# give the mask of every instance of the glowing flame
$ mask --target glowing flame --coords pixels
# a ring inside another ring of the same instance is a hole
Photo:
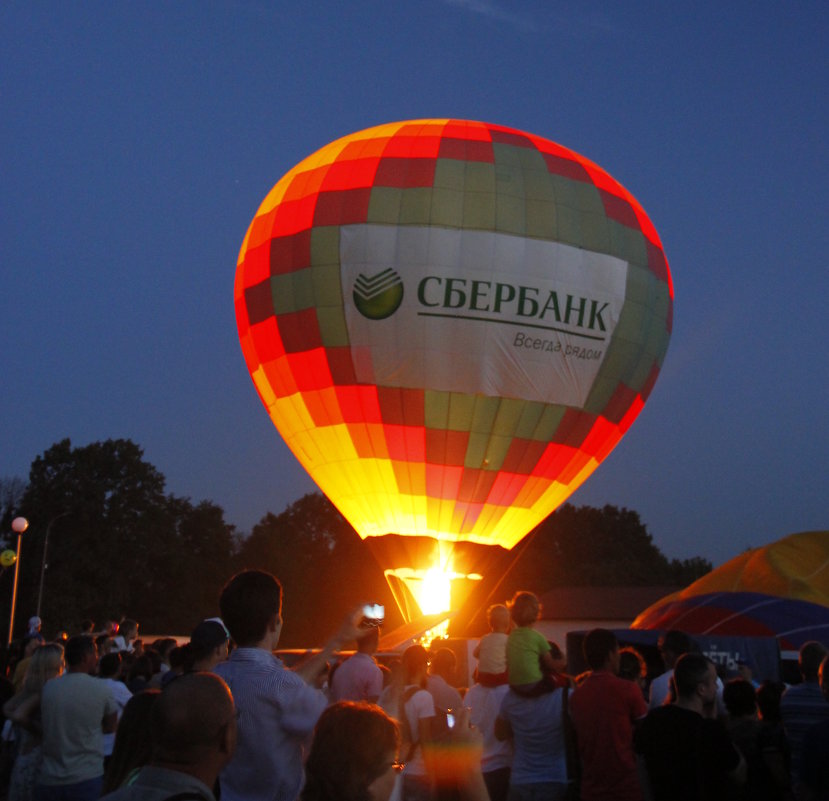
[[[425,614],[431,614],[449,611],[451,607],[451,579],[457,577],[455,573],[442,570],[438,565],[426,571],[425,575],[416,589],[413,585],[413,593],[421,610]]]
[[[464,599],[469,591],[469,581],[479,581],[482,577],[478,574],[466,574],[455,572],[450,554],[443,559],[436,560],[432,566],[425,570],[406,567],[385,570],[385,574],[402,614],[407,622],[421,615],[448,613]],[[449,622],[448,618],[424,634],[420,639],[421,643],[427,646],[434,637],[447,637]],[[460,592],[460,599],[452,596]],[[405,592],[400,589],[400,585],[405,586]]]

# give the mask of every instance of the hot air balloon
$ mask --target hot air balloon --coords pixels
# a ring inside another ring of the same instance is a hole
[[[452,543],[511,548],[580,486],[620,440],[640,412],[659,374],[671,331],[673,292],[667,261],[654,226],[633,196],[601,168],[574,152],[544,138],[499,125],[448,119],[427,119],[386,124],[346,136],[318,150],[287,173],[264,199],[248,230],[239,253],[234,290],[238,331],[247,366],[263,404],[297,459],[363,538],[423,538],[439,543],[445,570]],[[420,567],[412,567],[406,580],[411,588],[427,579]]]
[[[811,531],[792,534],[765,546],[748,550],[697,580],[683,590],[665,597],[642,612],[631,626],[638,629],[659,629],[678,628],[692,634],[711,634],[776,637],[782,650],[796,650],[806,641],[814,639],[825,641],[829,633],[829,531]]]

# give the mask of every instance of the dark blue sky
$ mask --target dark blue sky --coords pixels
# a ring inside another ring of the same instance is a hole
[[[524,129],[571,147],[604,167],[639,199],[660,233],[676,284],[674,333],[659,381],[639,419],[616,450],[572,498],[574,503],[614,504],[638,510],[660,548],[671,557],[703,555],[718,564],[746,549],[803,529],[829,529],[829,357],[827,349],[829,218],[826,131],[829,27],[824,3],[704,2],[680,10],[676,4],[474,0],[421,0],[417,3],[317,2],[44,3],[9,0],[0,8],[0,203],[2,374],[0,476],[26,476],[33,458],[64,436],[79,445],[111,437],[131,437],[167,478],[169,492],[222,504],[228,520],[244,530],[314,488],[270,423],[248,376],[238,342],[231,298],[236,259],[247,226],[269,188],[301,158],[339,136],[386,121],[423,117],[476,118]]]

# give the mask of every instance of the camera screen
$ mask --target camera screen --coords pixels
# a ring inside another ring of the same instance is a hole
[[[384,617],[384,606],[380,604],[366,604],[363,608],[363,615],[366,620],[374,622],[379,621],[383,621]]]

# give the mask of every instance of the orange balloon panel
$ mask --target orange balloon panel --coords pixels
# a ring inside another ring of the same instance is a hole
[[[242,244],[235,281],[236,314],[242,349],[256,388],[273,421],[302,465],[363,537],[406,533],[511,547],[590,476],[631,425],[655,384],[670,337],[673,295],[669,269],[656,231],[640,205],[622,186],[592,162],[548,140],[498,125],[442,119],[392,123],[343,137],[304,160],[280,180],[261,205]]]

